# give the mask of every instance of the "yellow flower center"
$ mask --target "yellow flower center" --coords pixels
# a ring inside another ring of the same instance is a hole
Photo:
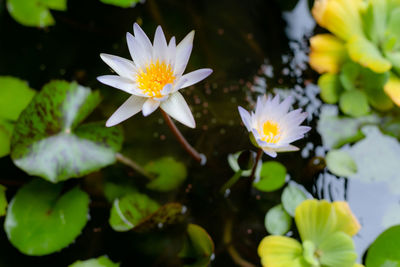
[[[281,133],[280,128],[277,122],[269,120],[265,122],[264,122],[263,126],[262,133],[260,133],[261,137],[262,140],[269,143],[277,143],[279,140],[281,136]]]
[[[145,69],[140,69],[137,75],[136,80],[138,86],[143,92],[145,94],[150,97],[156,97],[158,98],[164,96],[160,93],[166,84],[173,83],[175,79],[171,65],[161,62],[161,63],[157,60],[155,63],[151,62],[150,64],[146,65]]]

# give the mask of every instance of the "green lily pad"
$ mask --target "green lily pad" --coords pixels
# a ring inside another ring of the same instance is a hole
[[[68,266],[71,267],[119,267],[120,265],[119,263],[115,263],[111,261],[108,257],[104,256],[101,256],[101,257],[93,259],[91,259],[83,261],[78,261]]]
[[[308,198],[306,194],[302,188],[298,184],[294,183],[290,183],[283,191],[283,192],[281,196],[281,201],[283,206],[287,213],[291,215],[292,217],[295,215],[295,211],[298,205]]]
[[[13,123],[10,122],[2,119],[0,117],[0,157],[2,157],[8,155],[10,152],[10,146],[13,128],[14,127]]]
[[[352,91],[347,91],[343,93],[340,97],[339,104],[341,111],[346,114],[355,117],[359,117],[367,114],[370,110],[367,97],[365,93],[361,91],[357,90],[350,90]]]
[[[263,163],[260,172],[260,180],[253,184],[254,187],[261,191],[265,192],[269,192],[274,191],[282,187],[285,183],[286,173],[286,169],[281,163],[274,161],[270,161]]]
[[[137,191],[131,184],[125,183],[122,184],[116,183],[110,181],[106,181],[104,184],[104,194],[108,201],[112,203],[113,203],[115,199],[120,198],[121,198],[126,195],[137,192]]]
[[[20,189],[9,204],[4,226],[8,238],[13,245],[24,254],[37,256],[50,254],[61,250],[73,242],[81,232],[86,224],[89,217],[89,198],[87,194],[76,187],[63,194],[61,184],[54,185],[42,180],[34,180]]]
[[[0,216],[4,216],[6,214],[6,210],[8,203],[7,201],[5,191],[6,193],[6,188],[4,186],[0,185]]]
[[[354,160],[346,151],[340,150],[332,150],[327,153],[325,160],[326,160],[327,165],[328,169],[334,174],[339,176],[348,177],[356,173],[357,171],[357,166]]]
[[[127,195],[119,199],[115,199],[112,207],[109,222],[112,228],[116,231],[127,231],[133,229],[137,225],[145,218],[153,213],[159,208],[159,204],[147,196],[147,195],[136,192]]]
[[[208,266],[210,262],[212,254],[214,253],[214,244],[211,238],[207,232],[201,227],[195,224],[188,224],[187,230],[187,234],[185,239],[183,247],[178,256],[183,260],[185,267],[199,267]]]
[[[327,73],[322,75],[321,75],[319,79],[318,80],[318,87],[319,85],[321,91],[320,92],[321,99],[325,102],[330,104],[334,104],[338,102],[341,91],[343,91],[339,76],[336,74]]]
[[[270,234],[275,235],[283,235],[287,233],[290,229],[292,225],[292,218],[285,210],[282,205],[283,204],[279,204],[270,209],[267,213],[265,217],[265,225],[266,229]]]
[[[99,0],[103,3],[120,7],[124,8],[133,7],[138,3],[142,2],[140,1],[142,0]]]
[[[385,266],[390,267],[396,267],[400,266],[400,242],[399,244],[400,236],[400,225],[389,228],[380,235],[378,237],[369,248],[366,259],[366,267],[381,267]]]
[[[150,181],[147,185],[149,189],[162,192],[170,191],[176,188],[181,185],[186,178],[187,174],[186,168],[184,164],[175,160],[174,158],[170,157],[166,157],[150,162],[143,168],[150,173],[156,174],[158,176],[154,180]]]
[[[50,12],[50,9],[60,11],[65,11],[67,8],[67,0],[7,0],[7,8],[10,14],[16,21],[25,26],[40,27],[44,27],[54,25],[55,23],[54,19]]]
[[[39,176],[54,183],[74,177],[79,177],[100,169],[116,161],[115,153],[120,150],[123,139],[122,132],[118,127],[106,128],[103,123],[90,123],[79,126],[80,122],[86,118],[100,102],[99,92],[92,92],[89,88],[83,87],[75,83],[70,83],[63,81],[53,81],[43,87],[42,91],[36,95],[29,105],[21,114],[15,125],[14,132],[11,142],[11,156],[15,164],[29,174]]]
[[[30,102],[34,96],[36,92],[28,86],[27,82],[14,77],[8,76],[0,76],[0,118],[7,120],[13,121],[17,120],[20,114],[26,107]]]

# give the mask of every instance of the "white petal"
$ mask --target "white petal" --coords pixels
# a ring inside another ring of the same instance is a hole
[[[175,66],[174,73],[176,75],[182,75],[187,65],[188,61],[189,60],[193,45],[194,31],[192,31],[177,45],[176,52]]]
[[[182,95],[178,92],[174,92],[168,99],[161,103],[161,107],[165,112],[178,121],[187,126],[191,128],[195,128],[195,122],[192,114],[190,109]]]
[[[162,30],[161,26],[158,26],[156,30],[156,31],[153,44],[153,59],[154,61],[159,60],[159,62],[167,62],[168,48],[165,36]]]
[[[103,75],[105,76],[101,76],[97,77],[97,80],[104,84],[108,85],[126,92],[132,94],[134,94],[140,96],[144,96],[133,81],[123,77],[116,75]]]
[[[120,57],[108,54],[103,53],[101,54],[100,55],[101,59],[109,66],[119,75],[126,78],[130,79],[134,79],[134,74],[136,73],[136,69],[133,62],[130,60]]]
[[[106,127],[110,127],[120,123],[121,122],[136,114],[137,113],[141,110],[143,105],[146,100],[146,98],[136,96],[132,95],[132,96],[128,98],[128,100],[123,103],[106,122]]]
[[[181,89],[192,85],[197,83],[201,81],[210,75],[213,71],[214,70],[207,68],[203,68],[205,69],[200,69],[186,74],[181,77],[181,79],[186,79],[187,81],[178,89]]]
[[[147,54],[151,55],[152,53],[152,46],[151,42],[148,37],[145,33],[137,23],[134,23],[134,28],[133,26],[134,31],[134,35],[136,39],[141,45],[146,52]]]
[[[289,146],[280,147],[276,149],[275,150],[275,151],[280,152],[285,152],[298,151],[299,149],[298,147],[291,145],[287,145]]]
[[[239,105],[238,109],[242,120],[245,126],[249,132],[250,132],[252,128],[251,125],[251,117],[249,112],[240,106]]]
[[[163,95],[167,95],[171,93],[173,85],[172,87],[172,84],[166,84],[161,91],[162,96]]]
[[[143,105],[142,112],[144,116],[147,116],[154,112],[160,105],[160,101],[155,100],[151,98],[148,98],[146,102]]]
[[[171,65],[171,66],[173,70],[175,65],[176,51],[176,42],[175,37],[172,37],[170,40],[168,47],[168,51],[167,55],[168,59],[167,58],[167,63]]]
[[[132,58],[137,67],[137,68],[144,69],[146,65],[150,63],[152,56],[152,55],[147,53],[147,52],[133,35],[129,33],[128,32],[126,37],[127,39],[128,48]]]
[[[266,148],[262,148],[265,153],[270,156],[274,158],[278,155],[277,154],[275,150],[270,149]]]

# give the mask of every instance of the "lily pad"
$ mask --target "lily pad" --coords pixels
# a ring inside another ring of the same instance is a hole
[[[201,227],[195,224],[188,224],[187,233],[182,250],[180,251],[179,256],[183,261],[185,267],[199,267],[208,266],[210,262],[212,254],[214,253],[214,244],[211,238],[207,232]]]
[[[147,184],[147,188],[157,191],[163,192],[170,191],[176,188],[181,185],[184,180],[186,179],[187,173],[185,165],[171,157],[165,157],[149,163],[144,167],[146,171],[157,175],[157,177],[153,180]]]
[[[292,217],[295,215],[295,211],[298,205],[308,198],[306,194],[302,188],[298,184],[294,183],[290,183],[283,191],[281,198],[282,204],[287,213],[291,215]]]
[[[15,125],[14,132],[11,142],[11,156],[15,164],[29,174],[39,176],[54,183],[74,177],[80,177],[114,163],[116,159],[115,154],[120,150],[123,138],[121,130],[117,127],[106,128],[103,123],[90,123],[79,126],[82,121],[90,114],[100,101],[99,92],[92,92],[89,88],[83,87],[75,83],[70,83],[63,81],[53,81],[43,87],[42,91],[36,95],[29,105],[21,114]]]
[[[50,9],[60,11],[65,11],[67,8],[67,0],[7,0],[7,8],[9,12],[14,19],[21,24],[25,26],[40,27],[44,27],[54,25],[55,23],[54,19],[50,12]]]
[[[4,216],[6,214],[6,210],[8,203],[7,201],[5,191],[6,193],[6,188],[4,186],[0,185],[0,216]]]
[[[20,189],[9,204],[4,226],[8,238],[13,245],[24,254],[35,256],[45,255],[59,251],[72,243],[81,232],[87,222],[89,213],[89,198],[87,194],[76,187],[62,194],[62,184],[55,185],[41,180],[34,180]]]
[[[281,163],[274,161],[269,161],[264,163],[263,162],[260,172],[260,178],[257,182],[253,184],[254,187],[261,191],[265,192],[269,192],[274,191],[282,187],[285,183],[286,173],[286,169]]]
[[[366,266],[371,267],[381,267],[386,266],[391,267],[391,266],[395,267],[400,266],[400,241],[400,225],[398,225],[390,228],[383,232],[373,243],[370,247],[367,254],[366,261]]]
[[[357,90],[350,90],[352,91],[347,91],[343,93],[340,97],[339,104],[341,111],[346,114],[355,117],[359,117],[367,114],[370,110],[369,104],[368,103],[368,99],[365,93],[361,91]]]
[[[283,204],[279,204],[270,209],[267,213],[265,217],[265,225],[266,229],[270,234],[275,235],[283,235],[287,233],[290,229],[292,224],[292,218],[285,210],[282,205]]]
[[[326,73],[321,76],[318,80],[318,85],[320,88],[320,95],[323,101],[330,104],[334,104],[338,102],[340,95],[343,90],[339,77],[337,74]]]
[[[328,169],[334,174],[339,176],[348,177],[356,173],[357,171],[357,166],[354,160],[346,151],[338,150],[330,150],[326,156],[326,161]]]
[[[0,117],[0,157],[2,157],[8,155],[10,152],[10,144],[12,135],[13,127],[14,127],[13,123],[10,122],[2,119]]]
[[[115,263],[111,261],[108,257],[104,256],[102,256],[100,257],[95,259],[91,259],[83,261],[78,261],[68,266],[71,267],[119,267],[120,265],[119,263]]]
[[[132,7],[136,6],[137,3],[144,2],[140,0],[99,0],[103,3],[120,7],[125,8]]]

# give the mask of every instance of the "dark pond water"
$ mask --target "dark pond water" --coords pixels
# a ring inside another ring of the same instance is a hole
[[[0,75],[12,75],[28,81],[31,87],[38,90],[51,79],[77,80],[80,84],[101,90],[103,102],[89,119],[105,119],[127,98],[123,92],[101,85],[95,77],[110,73],[98,55],[103,52],[129,58],[125,37],[135,21],[142,23],[144,31],[151,36],[157,25],[162,25],[168,37],[175,35],[179,41],[192,29],[196,30],[193,53],[186,72],[203,67],[211,67],[215,72],[205,81],[183,92],[193,111],[198,127],[194,130],[178,125],[191,144],[208,157],[207,166],[201,166],[189,159],[163,121],[159,110],[147,118],[137,115],[123,123],[125,138],[123,153],[141,163],[170,154],[183,161],[189,168],[188,179],[180,189],[167,194],[152,194],[162,202],[179,201],[187,207],[187,221],[201,225],[210,233],[216,246],[211,266],[232,266],[233,264],[224,244],[224,232],[228,223],[233,222],[232,242],[243,258],[255,264],[260,264],[256,253],[259,241],[267,234],[264,227],[264,217],[267,210],[280,202],[281,191],[266,194],[253,190],[249,192],[249,181],[241,179],[225,196],[219,193],[220,188],[233,174],[226,160],[228,154],[241,150],[252,149],[246,130],[241,124],[237,106],[250,107],[258,95],[281,88],[277,91],[295,94],[298,104],[310,113],[308,123],[314,128],[306,138],[296,143],[303,151],[279,155],[277,160],[286,166],[291,179],[303,185],[316,197],[337,200],[347,199],[365,228],[355,239],[358,252],[362,256],[369,244],[382,230],[370,215],[373,208],[398,201],[395,195],[388,195],[386,186],[371,189],[365,184],[350,183],[324,172],[320,165],[315,165],[316,156],[324,156],[325,151],[315,127],[321,104],[315,84],[317,75],[307,66],[308,37],[313,36],[315,25],[309,13],[307,1],[276,0],[230,1],[149,0],[130,9],[123,9],[102,4],[96,0],[68,0],[68,12],[53,12],[57,26],[42,30],[21,26],[11,18],[5,8],[5,1],[0,1]],[[107,254],[112,260],[121,262],[123,266],[179,266],[176,256],[182,243],[184,224],[149,234],[115,233],[108,224],[109,205],[96,189],[96,180],[108,178],[144,185],[145,180],[124,166],[117,164],[85,178],[66,182],[71,185],[79,183],[92,195],[91,220],[75,243],[58,253],[42,257],[30,257],[20,254],[8,241],[4,231],[0,231],[0,266],[66,266],[78,259],[84,259]],[[9,187],[8,196],[13,196],[17,189],[31,178],[15,167],[9,157],[0,159],[1,182]],[[369,198],[367,207],[362,194],[380,189],[387,196],[377,202]]]

